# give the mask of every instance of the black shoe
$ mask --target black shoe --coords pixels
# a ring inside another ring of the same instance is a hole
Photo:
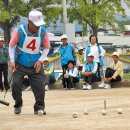
[[[38,111],[34,111],[34,115],[40,115],[38,116],[46,115],[46,111],[44,110],[36,110]]]
[[[14,113],[16,114],[20,114],[21,112],[21,108],[23,107],[18,107],[14,108]]]

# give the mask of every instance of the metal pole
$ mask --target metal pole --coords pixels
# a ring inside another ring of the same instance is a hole
[[[67,17],[67,11],[66,4],[66,0],[62,0],[62,4],[63,12],[63,33],[66,34],[66,29]]]

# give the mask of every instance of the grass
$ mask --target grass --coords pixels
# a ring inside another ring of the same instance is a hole
[[[123,78],[123,79],[128,80],[130,80],[130,73],[124,73]]]

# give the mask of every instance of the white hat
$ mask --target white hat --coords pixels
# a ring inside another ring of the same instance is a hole
[[[44,22],[42,13],[36,10],[34,10],[30,12],[28,18],[31,22],[32,21],[35,26],[40,26],[46,23]]]
[[[0,38],[0,41],[4,41],[4,38]]]
[[[117,52],[113,52],[112,56],[113,55],[115,55],[119,57],[119,53]]]
[[[89,53],[88,56],[93,56],[94,58],[94,54],[93,53]]]
[[[63,39],[67,39],[67,35],[63,34],[61,37],[61,41]]]
[[[43,61],[48,61],[50,60],[46,57]]]
[[[79,47],[78,50],[83,50],[84,48],[83,47]]]

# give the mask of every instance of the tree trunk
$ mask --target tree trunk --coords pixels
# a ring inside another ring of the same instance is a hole
[[[96,37],[97,35],[97,31],[98,27],[92,26],[93,33]]]
[[[4,36],[5,44],[8,46],[10,39],[10,32],[11,28],[9,22],[4,23],[4,26],[2,27],[4,31]]]

